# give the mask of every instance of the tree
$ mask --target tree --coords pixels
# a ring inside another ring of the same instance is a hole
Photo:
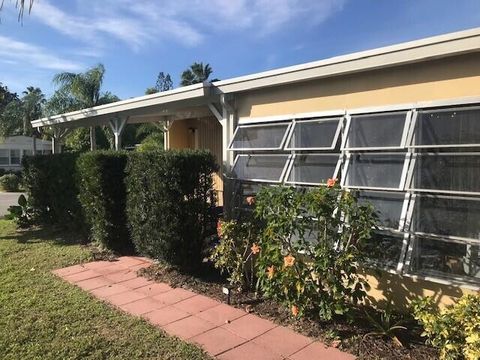
[[[101,104],[101,88],[105,72],[105,67],[101,64],[98,65],[89,69],[84,73],[77,73],[65,72],[55,75],[53,79],[54,84],[58,85],[61,91],[68,93],[76,99],[78,105],[81,109],[93,107]]]
[[[31,135],[32,131],[31,125],[31,121],[41,117],[42,113],[42,107],[46,102],[45,96],[40,88],[31,86],[29,86],[26,91],[23,92],[22,102],[23,108],[23,135]]]
[[[166,91],[173,89],[173,82],[169,73],[165,74],[164,72],[160,72],[157,77],[157,79],[155,87],[150,87],[146,89],[145,94],[151,94]]]
[[[195,62],[181,74],[181,86],[186,86],[194,84],[203,82],[208,80],[213,71],[209,64],[203,64],[203,62],[199,63]],[[216,81],[219,79],[215,79],[211,81]]]
[[[25,5],[28,5],[28,13],[30,13],[34,2],[34,0],[27,0],[27,4],[25,0],[16,0],[16,5],[15,5],[18,10],[18,19],[20,22],[23,18],[24,12],[26,7]],[[0,10],[2,9],[4,4],[4,0],[1,0],[0,3]]]
[[[83,73],[74,73],[66,72],[55,75],[53,81],[59,88],[54,95],[52,102],[47,108],[51,112],[52,108],[59,112],[54,111],[51,115],[93,107],[99,105],[115,102],[121,100],[116,96],[109,92],[102,92],[101,89],[103,82],[105,71],[103,64],[99,64]],[[68,149],[75,151],[85,151],[89,149],[90,145],[89,130],[85,128],[80,128],[72,131],[65,140],[65,144]],[[108,127],[96,127],[95,132],[97,144],[98,148],[108,148],[113,141],[113,135]]]

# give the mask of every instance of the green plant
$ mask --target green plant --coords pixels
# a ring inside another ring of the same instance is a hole
[[[62,154],[43,155],[39,155],[24,157],[22,161],[23,165],[23,184],[29,201],[29,205],[34,209],[35,217],[31,220],[35,224],[54,224],[62,227],[71,228],[79,230],[84,229],[85,224],[80,203],[78,197],[78,189],[76,175],[76,162],[78,155],[73,153],[60,153]]]
[[[406,330],[407,328],[400,324],[404,324],[404,319],[400,317],[392,312],[392,303],[390,299],[384,309],[378,311],[379,315],[371,315],[368,310],[365,310],[365,315],[371,326],[375,327],[375,331],[366,334],[365,337],[372,336],[377,336],[388,337],[398,346],[403,346],[403,344],[397,335],[399,330]]]
[[[14,221],[19,228],[27,228],[32,225],[32,222],[34,218],[34,209],[30,205],[26,197],[23,194],[18,197],[18,205],[13,205],[8,208],[8,212],[5,218]]]
[[[415,317],[424,328],[423,336],[427,337],[427,342],[440,350],[440,358],[445,360],[462,359],[475,360],[480,359],[480,295],[464,295],[456,303],[441,310],[436,306],[434,301],[431,297],[415,299],[411,305]]]
[[[352,194],[341,189],[334,180],[329,179],[329,186],[306,190],[301,190],[285,186],[262,188],[258,194],[255,211],[257,218],[265,224],[260,240],[261,249],[257,262],[258,287],[263,294],[288,306],[294,316],[300,316],[308,312],[315,313],[322,319],[330,319],[335,315],[348,315],[351,303],[355,304],[364,298],[366,282],[357,275],[358,265],[363,258],[356,245],[370,237],[375,218],[372,207],[359,205]]]
[[[214,204],[210,201],[213,188],[212,173],[217,170],[214,156],[207,151],[199,150],[173,150],[153,152],[134,152],[130,154],[127,169],[127,213],[132,239],[137,250],[141,253],[177,265],[186,270],[193,270],[199,267],[205,254],[206,240],[209,228],[216,229],[210,224],[216,221],[212,216],[211,208]]]
[[[230,285],[235,287],[239,290],[252,288],[254,284],[254,259],[256,255],[260,250],[259,246],[257,245],[260,229],[257,223],[253,220],[240,222],[234,220],[219,222],[219,229],[218,233],[220,240],[218,244],[212,252],[210,258],[216,268],[220,269],[222,273],[227,273]]]
[[[95,151],[85,153],[79,156],[77,163],[79,197],[86,220],[89,226],[93,240],[105,248],[122,252],[132,252],[133,244],[130,238],[127,226],[127,220],[125,211],[126,203],[125,170],[127,162],[127,153],[116,151]]]
[[[6,174],[0,177],[0,185],[3,190],[9,192],[14,192],[19,191],[20,179],[18,175],[11,173],[10,174]]]

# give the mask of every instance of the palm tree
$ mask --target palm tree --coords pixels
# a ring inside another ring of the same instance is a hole
[[[101,64],[98,65],[89,69],[84,73],[76,73],[66,72],[60,73],[54,76],[53,81],[56,85],[59,85],[61,90],[72,95],[77,101],[80,108],[89,108],[100,104],[100,101],[102,97],[101,91],[105,70],[104,66]]]
[[[181,86],[185,86],[203,82],[204,81],[208,80],[209,76],[212,74],[213,70],[209,64],[203,64],[203,62],[199,63],[195,62],[181,74]]]
[[[24,0],[16,0],[16,5],[15,5],[18,10],[18,19],[20,22],[23,18],[24,13],[25,9],[26,1]],[[34,0],[29,0],[27,1],[28,9],[28,13],[30,13],[34,2]],[[2,9],[4,4],[4,0],[1,0],[0,3],[0,10]]]
[[[28,135],[31,131],[30,122],[40,117],[42,113],[42,107],[46,102],[45,96],[40,88],[31,86],[29,86],[23,93],[22,99],[24,116],[23,117],[23,135]]]

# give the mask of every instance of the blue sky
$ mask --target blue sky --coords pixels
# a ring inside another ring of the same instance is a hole
[[[30,16],[26,15],[22,25],[17,22],[14,0],[5,0],[4,8],[0,14],[0,82],[19,93],[28,85],[39,86],[49,96],[54,90],[51,80],[54,74],[63,71],[80,72],[97,63],[103,63],[107,69],[104,88],[123,98],[142,95],[147,87],[154,85],[158,71],[171,73],[177,87],[180,73],[194,61],[209,62],[214,70],[213,77],[223,79],[305,62],[444,33],[480,26],[480,0],[474,0],[208,0],[67,0],[36,0]]]

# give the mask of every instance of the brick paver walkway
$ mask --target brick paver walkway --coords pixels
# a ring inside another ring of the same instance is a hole
[[[91,294],[133,315],[140,316],[169,333],[182,339],[199,345],[212,356],[222,359],[275,360],[279,359],[300,360],[312,360],[316,359],[335,360],[354,359],[353,355],[342,352],[335,348],[327,347],[322,343],[296,333],[292,330],[205,296],[180,288],[172,288],[167,284],[153,282],[136,275],[136,271],[151,264],[148,259],[139,257],[122,257],[113,262],[99,261],[73,266],[53,271],[55,274],[87,291]]]

